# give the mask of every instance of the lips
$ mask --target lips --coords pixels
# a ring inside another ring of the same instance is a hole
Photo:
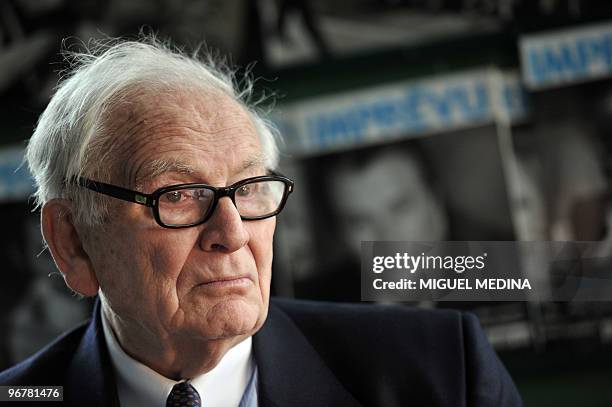
[[[199,286],[204,287],[216,288],[227,287],[239,287],[247,285],[252,283],[252,280],[247,276],[232,276],[230,277],[225,277],[216,279],[201,283]]]

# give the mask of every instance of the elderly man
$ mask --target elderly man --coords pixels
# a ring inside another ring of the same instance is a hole
[[[208,63],[200,62],[152,41],[117,43],[91,55],[81,55],[73,73],[62,83],[42,115],[27,150],[27,161],[36,181],[43,236],[69,288],[84,296],[100,296],[91,321],[69,332],[32,357],[0,375],[0,385],[62,385],[65,405],[78,406],[403,406],[407,405],[448,406],[515,406],[521,403],[514,385],[483,336],[474,317],[454,312],[431,312],[392,307],[336,305],[269,299],[275,215],[281,211],[293,187],[292,181],[273,172],[278,160],[273,129],[246,103],[247,94],[236,91],[230,75]]]

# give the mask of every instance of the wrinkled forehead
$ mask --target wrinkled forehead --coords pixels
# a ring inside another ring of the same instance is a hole
[[[250,115],[244,107],[230,97],[218,91],[187,90],[156,92],[133,92],[125,95],[115,103],[106,115],[102,132],[107,135],[108,151],[113,151],[114,163],[114,174],[128,184],[136,185],[169,171],[201,175],[200,178],[227,175],[253,167],[264,167],[260,141]]]

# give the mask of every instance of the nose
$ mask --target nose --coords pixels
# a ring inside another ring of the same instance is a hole
[[[237,209],[229,197],[224,197],[219,199],[217,206],[209,220],[205,224],[200,236],[200,246],[203,251],[213,251],[229,253],[236,251],[243,247],[248,243],[250,236],[243,224],[243,222]]]

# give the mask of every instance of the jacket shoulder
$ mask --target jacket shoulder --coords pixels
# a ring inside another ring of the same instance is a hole
[[[387,372],[397,370],[397,374],[410,376],[410,372],[429,372],[454,370],[460,373],[464,362],[463,336],[463,315],[459,312],[451,310],[428,310],[396,305],[346,304],[322,302],[285,300],[276,300],[272,303],[289,316],[312,345],[328,362],[332,368],[342,370],[344,366],[352,366],[362,364],[372,371]]]
[[[362,398],[368,399],[366,392],[388,395],[384,405],[407,405],[419,399],[429,405],[520,406],[522,402],[512,380],[488,342],[478,320],[473,314],[451,310],[428,310],[395,305],[347,304],[276,299],[272,303],[287,314],[347,388],[355,394],[364,393]]]
[[[308,333],[310,330],[325,331],[329,334],[336,333],[343,336],[358,332],[363,336],[380,338],[385,335],[391,339],[397,336],[402,337],[406,336],[405,340],[418,341],[429,339],[429,336],[436,336],[438,340],[452,340],[461,336],[465,319],[469,320],[469,327],[478,329],[478,321],[473,315],[453,310],[429,310],[397,305],[354,304],[282,299],[276,298],[271,302],[290,316],[297,325]],[[442,329],[447,334],[444,338],[438,336]]]
[[[0,385],[62,385],[63,383],[65,374],[84,334],[87,326],[87,322],[86,322],[63,334],[38,352],[16,365],[0,373]]]

